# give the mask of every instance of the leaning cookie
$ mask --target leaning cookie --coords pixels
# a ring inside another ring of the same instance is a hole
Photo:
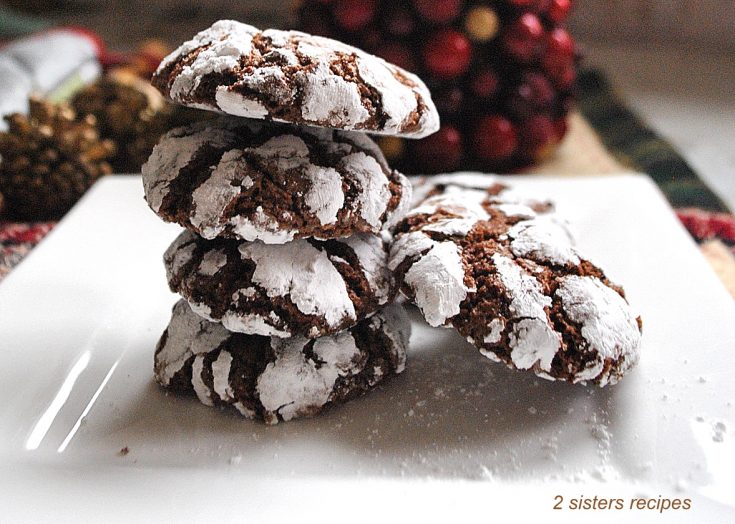
[[[299,124],[420,138],[437,131],[439,127],[439,117],[428,90],[418,77],[373,55],[333,40],[293,31],[262,30],[236,21],[221,20],[182,45],[162,61],[152,79],[152,84],[173,101],[192,107],[218,111],[238,116]]]
[[[178,393],[195,393],[205,405],[232,406],[245,417],[263,420],[269,424],[317,414],[328,406],[345,402],[369,390],[386,377],[400,373],[405,369],[406,351],[410,336],[410,321],[401,306],[388,306],[348,330],[331,336],[312,340],[301,337],[282,339],[232,333],[219,324],[210,322],[194,314],[183,299],[174,306],[172,318],[156,349],[154,366],[156,379],[161,385]]]
[[[391,250],[390,265],[403,292],[416,302],[426,319],[432,326],[453,326],[486,356],[514,368],[531,370],[541,377],[572,382],[593,382],[601,386],[617,382],[639,359],[640,322],[631,311],[622,289],[611,283],[599,268],[581,256],[573,246],[566,229],[552,214],[540,214],[531,206],[521,203],[497,203],[498,193],[483,199],[477,190],[459,189],[454,186],[430,196],[395,227],[396,238]],[[489,191],[498,192],[494,184]]]
[[[377,145],[364,134],[316,128],[298,128],[241,119],[225,117],[173,130],[163,137],[142,169],[146,200],[151,208],[164,220],[177,223],[209,239],[221,236],[246,240],[261,240],[267,243],[285,243],[297,238],[315,237],[324,239],[345,237],[358,232],[377,232],[401,218],[407,210],[411,197],[411,186],[403,175],[390,168]]]
[[[267,336],[287,337],[298,335],[314,338],[347,329],[391,301],[395,294],[392,276],[387,266],[388,256],[387,236],[360,234],[338,240],[321,241],[299,239],[284,245],[270,245],[259,242],[238,242],[227,239],[205,240],[187,230],[177,238],[164,254],[169,287],[189,301],[196,313],[210,320],[220,322],[231,331]]]

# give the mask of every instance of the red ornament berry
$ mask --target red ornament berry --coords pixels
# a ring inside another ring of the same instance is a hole
[[[463,155],[462,137],[459,131],[454,127],[450,125],[445,125],[436,133],[416,143],[414,149],[414,154],[417,160],[425,172],[432,172],[449,171],[458,168]]]
[[[445,80],[455,78],[467,72],[472,58],[472,47],[470,41],[461,33],[455,30],[448,29],[440,32],[427,43],[424,48],[424,63],[429,72],[441,79]]]
[[[362,37],[361,47],[365,50],[371,53],[377,53],[381,45],[382,45],[383,39],[380,32],[374,29],[368,29],[363,32]]]
[[[561,28],[555,28],[545,36],[545,53],[542,61],[545,68],[551,69],[571,65],[574,61],[575,46],[574,41],[567,31]]]
[[[698,240],[705,240],[713,237],[717,234],[712,227],[710,214],[703,210],[691,208],[677,209],[677,215],[690,234]]]
[[[490,98],[494,96],[498,90],[499,82],[498,75],[493,70],[485,69],[478,72],[471,82],[471,88],[473,93],[480,98]]]
[[[416,24],[414,18],[408,10],[399,8],[391,10],[385,15],[384,22],[384,27],[389,34],[396,36],[403,36],[410,35],[415,30]]]
[[[464,100],[464,92],[458,87],[453,87],[447,90],[439,92],[433,95],[436,106],[438,110],[442,115],[451,117],[456,115],[461,111]]]
[[[512,123],[506,118],[499,116],[486,116],[479,121],[474,131],[473,138],[473,151],[477,157],[483,160],[493,162],[501,162],[508,159],[515,153],[518,146],[518,138],[517,133]]]
[[[414,4],[417,10],[422,17],[429,21],[437,23],[448,23],[455,19],[461,13],[463,0],[414,0]]]
[[[415,64],[412,52],[405,46],[396,42],[389,42],[376,49],[376,53],[385,60],[398,66],[408,71],[412,71],[416,70],[416,64]]]
[[[529,62],[535,58],[538,52],[544,31],[541,22],[535,14],[528,12],[520,16],[507,30],[503,35],[502,40],[504,46],[508,53],[518,60],[525,62]]]
[[[516,120],[526,120],[532,116],[535,112],[535,107],[526,97],[525,99],[521,91],[520,86],[516,86],[515,88],[505,102],[503,108]]]
[[[522,127],[521,143],[524,150],[532,156],[536,156],[544,152],[545,149],[557,141],[557,134],[555,126],[549,117],[545,115],[535,115],[526,121]]]
[[[340,0],[334,4],[334,16],[338,24],[343,28],[350,31],[356,31],[361,29],[368,25],[373,19],[376,13],[376,0]]]
[[[550,105],[554,99],[554,90],[550,82],[544,76],[539,73],[533,72],[525,74],[519,89],[520,95],[534,106],[538,108],[544,108]]]
[[[566,117],[562,117],[554,120],[554,127],[557,138],[559,142],[566,134],[568,130],[568,122]]]
[[[555,87],[562,91],[568,91],[573,85],[576,79],[576,68],[572,65],[568,65],[564,66],[547,69],[548,75],[554,84]]]
[[[561,24],[567,17],[571,8],[571,0],[551,0],[550,4],[546,12],[546,17],[552,24]]]
[[[555,92],[554,88],[551,84],[542,74],[535,72],[530,72],[523,75],[521,82],[513,91],[508,101],[507,108],[517,117],[523,120],[530,118],[540,110],[547,110],[551,108],[555,98]]]

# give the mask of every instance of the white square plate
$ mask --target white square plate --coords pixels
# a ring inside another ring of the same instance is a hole
[[[33,253],[0,284],[0,494],[2,522],[122,521],[341,521],[354,522],[404,519],[444,522],[480,516],[485,523],[501,518],[662,519],[658,511],[570,511],[569,499],[581,496],[691,498],[692,510],[665,511],[666,520],[735,522],[735,380],[735,306],[652,183],[639,175],[587,178],[508,177],[518,188],[553,198],[578,234],[580,248],[622,284],[644,320],[644,353],[639,367],[618,385],[603,390],[549,382],[490,363],[452,331],[426,327],[414,313],[414,331],[407,372],[365,396],[316,418],[269,427],[163,393],[152,380],[152,354],[176,298],[167,289],[160,255],[180,229],[163,223],[144,205],[140,177],[109,177],[98,184]],[[563,510],[551,509],[561,494]]]

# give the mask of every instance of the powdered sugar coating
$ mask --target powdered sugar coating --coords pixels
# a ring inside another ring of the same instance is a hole
[[[225,330],[211,330],[208,321],[192,313],[185,301],[179,301],[174,307],[173,313],[166,341],[161,347],[155,370],[157,378],[163,383],[168,384],[176,373],[180,372],[190,355],[198,355],[207,352],[221,344],[229,335]],[[189,338],[192,333],[199,334],[194,338]]]
[[[602,271],[578,253],[563,220],[548,212],[549,206],[492,182],[484,191],[454,184],[451,177],[437,177],[442,179],[395,229],[396,240],[392,246],[389,267],[395,271],[398,285],[419,307],[431,326],[453,326],[491,360],[503,362],[513,368],[531,370],[541,377],[572,382],[593,382],[602,386],[616,382],[635,364],[640,343],[640,327],[620,289],[606,279]],[[483,181],[471,180],[476,185]]]
[[[199,273],[206,276],[214,276],[220,269],[226,265],[227,261],[227,257],[223,250],[214,250],[206,253],[202,260],[198,269]]]
[[[237,174],[245,169],[246,163],[241,151],[234,149],[224,153],[215,167],[211,171],[211,176],[195,189],[192,196],[192,200],[197,203],[191,217],[191,225],[199,230],[204,238],[214,238],[224,230],[224,225],[220,223],[220,218],[224,213],[229,203],[239,196],[243,188],[248,189],[254,185],[250,176],[241,177]]]
[[[410,233],[398,237],[391,250],[390,268],[396,269],[407,260],[416,259],[403,277],[404,283],[412,290],[414,302],[421,310],[428,323],[435,327],[443,325],[460,312],[460,306],[470,290],[464,283],[465,272],[459,248],[451,242],[436,242],[421,233],[415,234]]]
[[[581,325],[581,333],[587,344],[587,351],[595,355],[593,362],[575,378],[579,381],[597,379],[601,385],[617,382],[618,377],[605,370],[606,362],[624,360],[626,370],[636,364],[639,359],[640,341],[640,331],[636,319],[625,300],[595,277],[566,276],[562,281],[556,292],[567,315],[571,320]]]
[[[376,228],[380,226],[386,211],[391,195],[388,185],[388,178],[376,176],[382,170],[377,161],[372,157],[361,152],[342,158],[342,164],[345,172],[353,176],[361,190],[359,200],[360,214],[367,223]]]
[[[550,371],[552,361],[560,345],[560,337],[548,322],[546,309],[552,305],[552,300],[544,295],[542,287],[538,280],[526,272],[513,260],[498,254],[493,254],[492,260],[510,301],[508,308],[512,319],[521,319],[513,325],[509,342],[511,357],[514,366],[520,369],[529,369],[537,366],[544,371]]]
[[[153,84],[175,102],[244,117],[375,133],[420,138],[439,130],[439,118],[428,89],[418,77],[361,50],[330,39],[293,31],[268,30],[262,31],[246,24],[223,19],[185,43],[163,60],[153,77]]]
[[[232,365],[233,357],[229,352],[223,351],[211,365],[213,380],[213,389],[222,401],[230,401],[234,399],[234,393],[229,381],[229,377]]]
[[[281,339],[270,339],[276,356],[276,360],[268,365],[257,381],[257,389],[261,403],[267,412],[279,413],[283,420],[288,421],[302,413],[307,413],[314,408],[326,404],[337,380],[341,376],[357,374],[362,368],[365,359],[360,359],[361,354],[350,332],[342,332],[329,337],[320,338],[315,340],[311,348],[317,360],[312,360],[300,351],[306,344],[307,340],[300,337],[285,340]]]
[[[208,315],[205,317],[214,321],[219,320],[226,329],[232,332],[236,332],[249,334],[256,333],[263,336],[269,336],[286,338],[291,336],[291,331],[286,328],[281,328],[277,327],[286,324],[279,316],[272,312],[267,314],[255,313],[238,313],[230,311],[226,311],[220,319],[215,319]],[[198,313],[198,309],[192,308]]]
[[[495,344],[499,343],[502,337],[502,334],[505,329],[505,322],[501,319],[495,318],[490,321],[488,325],[488,332],[483,341],[488,344]]]
[[[166,262],[167,269],[172,275],[180,271],[192,261],[193,255],[197,245],[193,242],[193,238],[189,236],[181,235],[174,240],[165,253],[164,258]]]
[[[302,86],[304,97],[301,109],[301,116],[305,122],[312,123],[327,127],[334,127],[346,129],[357,129],[356,126],[370,118],[370,114],[362,103],[362,98],[357,84],[346,80],[341,76],[332,73],[328,57],[314,54],[310,55],[318,58],[318,64],[312,71],[296,73],[296,78]],[[303,54],[313,50],[313,46],[299,45],[299,51]]]
[[[511,217],[521,216],[530,220],[518,224],[530,224],[538,215],[532,208],[534,201],[515,194],[509,188],[502,186],[493,194],[475,187],[485,187],[489,189],[499,185],[493,176],[484,181],[474,176],[460,175],[456,177],[438,176],[439,186],[433,186],[435,194],[425,193],[425,199],[408,212],[407,220],[413,217],[428,216],[430,220],[417,229],[398,236],[391,250],[390,267],[393,271],[407,261],[413,261],[403,277],[404,284],[408,286],[415,301],[429,324],[436,327],[444,324],[460,312],[460,306],[472,289],[465,284],[465,267],[461,248],[453,241],[434,240],[434,236],[466,237],[478,223],[491,220],[490,211],[506,216],[503,212],[510,206]],[[518,228],[519,248],[544,247],[547,253],[551,240],[542,245],[543,236],[538,238],[539,242],[534,243],[533,232],[539,228],[530,228],[531,233],[525,234],[526,229]],[[469,189],[455,182],[472,183],[473,187]],[[523,213],[518,214],[518,206],[522,206]]]
[[[195,357],[192,366],[192,384],[194,391],[201,402],[208,406],[214,405],[211,391],[204,382],[202,373],[204,368],[204,356],[200,354]]]
[[[333,327],[340,325],[345,318],[356,321],[356,313],[348,292],[346,282],[329,259],[326,253],[317,249],[305,240],[297,240],[282,246],[277,250],[259,242],[240,244],[239,250],[243,258],[251,261],[256,265],[251,281],[264,290],[268,297],[287,296],[304,315],[316,315],[323,316],[328,326]]]
[[[407,347],[410,335],[410,321],[401,306],[389,306],[349,330],[315,340],[298,337],[282,339],[230,333],[219,324],[203,320],[190,310],[185,301],[180,301],[174,308],[171,322],[158,345],[155,358],[156,379],[163,386],[181,392],[194,391],[201,402],[210,405],[231,405],[247,418],[259,418],[270,424],[318,413],[331,404],[345,401],[372,387],[384,378],[402,372],[405,367]]]
[[[568,230],[553,216],[535,217],[526,215],[508,214],[504,208],[499,205],[499,209],[507,216],[522,216],[529,218],[519,222],[509,229],[507,233],[511,240],[511,250],[516,257],[529,258],[542,263],[547,262],[563,265],[569,264],[574,265],[580,264],[580,260],[573,246],[573,241]]]
[[[236,92],[232,92],[222,88],[218,88],[215,94],[215,99],[217,107],[223,112],[230,115],[258,119],[265,119],[269,113],[268,109],[259,101],[247,98]],[[210,105],[198,103],[196,107],[203,109],[210,109]]]
[[[150,207],[157,213],[160,209],[164,199],[168,194],[171,181],[177,177],[183,168],[187,166],[204,146],[219,147],[223,146],[234,138],[226,127],[215,129],[198,126],[190,129],[180,128],[170,132],[155,146],[149,159],[142,167],[143,180],[145,195]],[[171,143],[175,143],[175,147],[171,147]]]
[[[268,244],[285,244],[292,241],[300,231],[283,227],[279,222],[264,212],[263,206],[257,206],[250,217],[239,215],[232,217],[226,225],[230,227],[231,234],[237,238],[245,240],[254,240],[261,241]],[[217,236],[221,236],[222,229]],[[214,236],[204,238],[216,238]]]
[[[392,275],[387,265],[386,252],[386,239],[379,236],[363,235],[355,235],[341,241],[351,248],[365,274],[366,279],[372,291],[379,303],[383,304],[388,302],[393,284]],[[334,256],[329,258],[334,262],[338,261],[348,264],[350,263],[340,257]]]
[[[170,287],[188,300],[195,311],[209,320],[220,322],[230,331],[267,336],[287,337],[297,335],[313,338],[345,329],[389,302],[395,294],[392,275],[388,269],[387,244],[382,237],[365,234],[355,235],[344,240],[316,241],[298,239],[283,245],[271,245],[260,242],[234,242],[227,240],[204,240],[189,232],[184,232],[172,245],[164,256]]]
[[[174,221],[208,239],[222,236],[276,244],[289,242],[295,238],[342,238],[357,232],[377,232],[400,219],[407,211],[411,197],[411,186],[403,175],[389,167],[378,147],[368,138],[356,133],[317,129],[292,129],[232,118],[223,118],[178,129],[165,135],[142,171],[148,204],[165,220]],[[207,135],[217,138],[208,142]]]
[[[170,96],[175,100],[184,100],[190,97],[199,85],[203,76],[212,73],[222,73],[238,66],[241,57],[249,55],[252,49],[253,39],[258,30],[251,26],[230,21],[220,21],[212,26],[209,30],[198,33],[193,39],[185,43],[165,58],[158,68],[162,68],[172,64],[180,54],[188,54],[197,49],[201,50],[192,62],[183,66],[170,86]]]
[[[305,195],[304,199],[306,204],[309,209],[317,218],[322,225],[327,225],[336,223],[338,219],[338,212],[344,205],[345,198],[342,186],[342,180],[340,175],[334,168],[323,168],[315,166],[309,166],[306,170],[307,177],[311,182],[311,186]]]

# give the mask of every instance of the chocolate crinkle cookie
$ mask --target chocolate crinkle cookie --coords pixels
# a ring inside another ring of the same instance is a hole
[[[622,289],[609,281],[601,269],[581,256],[574,247],[565,226],[549,209],[549,204],[521,199],[517,193],[490,179],[483,189],[469,189],[470,181],[446,177],[435,185],[422,189],[425,199],[395,227],[395,241],[391,249],[390,265],[403,292],[414,301],[431,326],[453,326],[488,358],[518,369],[529,370],[544,378],[579,383],[593,382],[601,386],[615,383],[638,361],[642,322],[633,314]]]
[[[395,294],[392,275],[388,269],[388,235],[357,234],[344,239],[322,241],[301,239],[281,245],[270,245],[259,242],[237,242],[227,239],[205,240],[185,230],[165,252],[164,261],[170,288],[188,300],[196,313],[210,320],[220,322],[230,331],[267,336],[287,337],[298,335],[315,338],[347,329],[393,300]]]
[[[269,30],[262,31],[249,25],[229,20],[221,20],[183,44],[163,60],[151,81],[165,96],[183,105],[222,112],[236,116],[334,128],[421,138],[439,129],[439,117],[428,90],[418,77],[379,58],[337,41],[293,31]]]
[[[411,186],[402,174],[390,168],[377,145],[362,133],[330,130],[321,128],[305,128],[223,117],[170,131],[158,144],[142,170],[146,199],[150,207],[164,220],[177,223],[208,239],[226,237],[280,244],[299,238],[314,237],[324,239],[345,237],[357,232],[377,232],[395,222],[406,213],[411,197]]]
[[[314,340],[301,337],[284,339],[232,333],[219,324],[208,321],[193,313],[188,304],[181,299],[174,307],[170,323],[159,342],[155,354],[155,376],[159,384],[177,393],[195,393],[202,403],[212,406],[231,406],[247,418],[260,419],[269,424],[317,414],[328,406],[345,402],[369,390],[386,377],[400,373],[404,371],[411,324],[401,306],[388,306],[346,331]]]

